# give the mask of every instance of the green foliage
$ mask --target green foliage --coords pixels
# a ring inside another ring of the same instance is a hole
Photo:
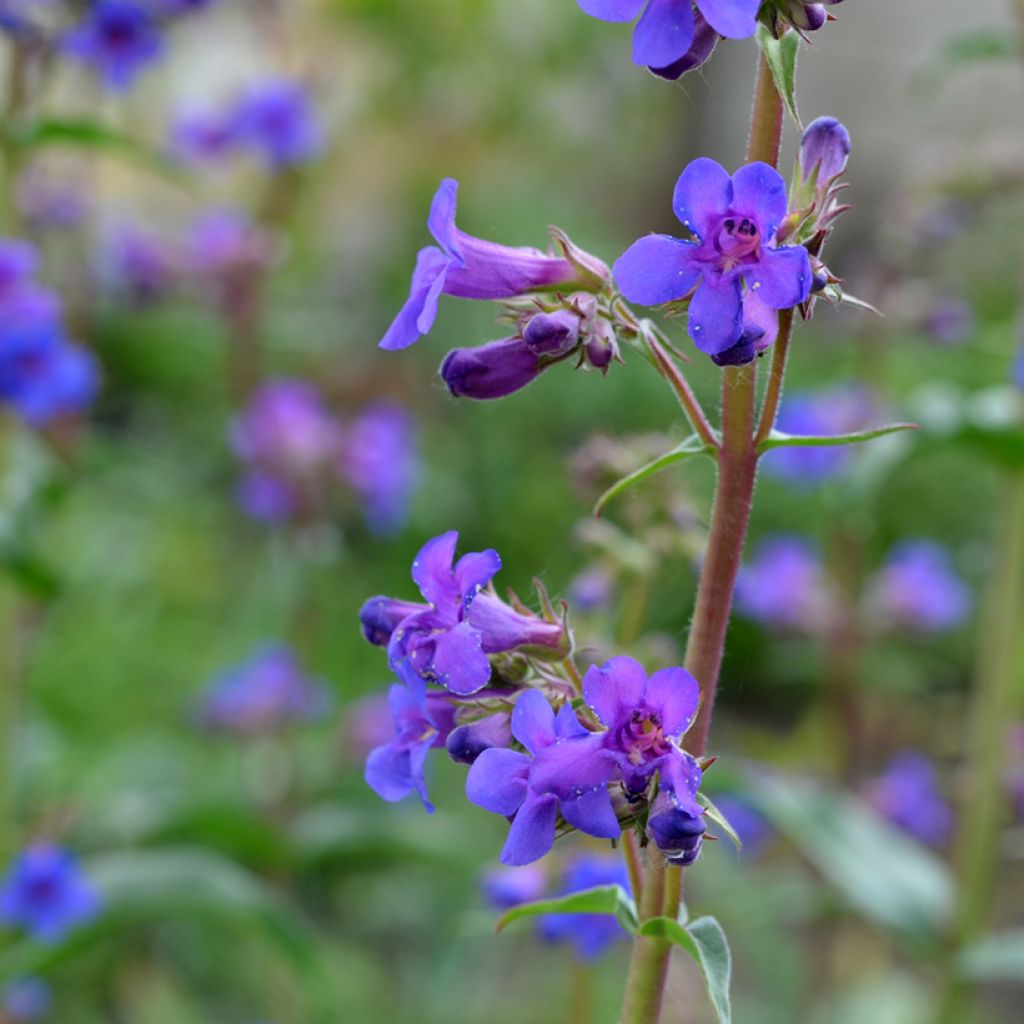
[[[797,108],[795,92],[796,86],[796,70],[800,41],[800,36],[796,32],[788,31],[777,40],[767,28],[762,25],[757,30],[757,42],[771,71],[777,89],[790,115],[798,128],[802,131],[803,125]]]

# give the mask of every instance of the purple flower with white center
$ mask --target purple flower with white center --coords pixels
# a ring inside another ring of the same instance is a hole
[[[570,942],[578,958],[585,962],[591,962],[599,958],[616,942],[629,937],[612,914],[546,914],[538,920],[538,932],[544,940],[552,942]],[[587,853],[576,855],[570,863],[558,895],[563,896],[601,886],[618,885],[631,894],[631,887],[627,871],[620,857]]]
[[[236,124],[219,110],[207,108],[193,108],[180,111],[173,119],[170,135],[170,147],[175,156],[188,163],[214,163],[226,158],[238,141]]]
[[[970,609],[971,598],[969,589],[955,571],[948,552],[933,542],[919,540],[902,542],[891,550],[884,565],[870,586],[868,600],[873,615],[892,628],[904,628],[921,632],[934,632],[952,629],[964,621]]]
[[[49,1014],[53,1000],[52,991],[49,985],[39,977],[25,976],[13,979],[5,985],[0,996],[0,1005],[7,1019],[16,1024],[41,1020]]]
[[[272,732],[292,724],[315,721],[327,713],[332,702],[331,690],[325,681],[307,676],[293,651],[283,645],[273,644],[259,649],[243,662],[224,671],[211,681],[202,699],[200,719],[208,728],[244,735],[251,735]]]
[[[281,524],[293,520],[302,506],[302,495],[287,481],[273,473],[260,470],[254,470],[245,474],[238,483],[235,492],[236,501],[243,512],[254,521],[267,524]]]
[[[767,538],[760,544],[754,556],[741,568],[736,585],[736,608],[743,615],[770,628],[784,630],[820,631],[831,622],[836,612],[834,596],[828,583],[820,556],[803,538],[795,535],[780,535]]]
[[[535,865],[526,865],[519,867],[504,867],[491,869],[485,872],[481,880],[481,890],[488,905],[497,910],[504,910],[541,899],[544,895],[546,886],[546,877],[544,871]]]
[[[893,758],[886,772],[869,787],[868,798],[877,811],[895,825],[924,843],[938,847],[944,844],[952,832],[954,821],[952,810],[940,791],[935,766],[924,754],[907,750]]]
[[[528,690],[519,697],[512,715],[512,734],[528,753],[494,747],[483,751],[472,765],[467,776],[467,796],[470,801],[494,813],[514,818],[500,860],[511,867],[528,864],[543,857],[553,846],[559,812],[569,825],[598,838],[616,839],[622,833],[607,789],[617,770],[615,756],[603,746],[602,737],[588,732],[578,721],[570,704],[565,704],[556,715],[546,698],[538,690]]]
[[[369,530],[376,535],[387,536],[399,531],[407,520],[412,493],[415,487],[418,468],[415,425],[405,409],[395,403],[379,402],[368,407],[348,427],[344,435],[340,460],[340,470],[345,480],[359,495],[363,503],[365,520]]]
[[[323,133],[305,86],[299,82],[283,79],[271,79],[252,86],[243,93],[236,103],[232,119],[234,135],[240,145],[250,147],[271,169],[278,170],[308,163],[317,156],[323,147]]]
[[[435,806],[429,801],[424,774],[424,764],[430,749],[443,745],[453,724],[454,708],[443,694],[427,693],[425,683],[408,669],[399,672],[404,685],[394,684],[389,689],[388,700],[394,723],[395,734],[390,741],[372,750],[366,760],[365,781],[384,800],[395,803],[414,792],[418,793],[428,813],[433,813]]]
[[[848,131],[840,121],[831,117],[820,117],[811,123],[802,133],[799,151],[799,160],[802,179],[807,181],[816,176],[816,188],[823,190],[844,172],[851,150],[851,139]]]
[[[757,27],[757,16],[762,0],[577,0],[584,12],[602,21],[622,23],[634,21],[639,16],[633,35],[633,63],[656,71],[669,68],[693,56],[707,45],[699,19],[718,35],[730,38],[745,38],[754,35]]]
[[[83,20],[69,31],[65,39],[65,50],[92,68],[111,89],[120,90],[129,88],[142,70],[162,54],[163,44],[158,23],[148,6],[129,0],[97,0],[89,8]]]
[[[674,212],[696,239],[688,242],[665,235],[651,235],[637,241],[616,263],[612,272],[625,299],[648,307],[681,300],[691,294],[687,328],[698,350],[717,357],[738,345],[749,344],[753,324],[760,333],[755,351],[774,341],[775,329],[770,330],[772,311],[790,308],[807,300],[813,279],[807,250],[801,246],[773,246],[776,231],[787,215],[786,184],[775,169],[760,161],[741,167],[732,177],[714,160],[702,157],[689,164],[677,182],[673,202]]]
[[[578,284],[578,272],[567,259],[553,257],[533,248],[514,248],[483,240],[462,232],[455,224],[458,183],[452,179],[444,179],[434,197],[428,219],[428,228],[438,244],[419,250],[408,299],[380,342],[380,347],[389,350],[403,349],[413,344],[430,331],[436,317],[439,299],[442,294],[471,299],[499,300],[551,289],[571,289]]]
[[[69,851],[51,844],[40,843],[28,847],[18,855],[0,883],[0,921],[7,925],[22,928],[38,941],[48,943],[58,942],[71,931],[95,918],[102,908],[99,894]]]

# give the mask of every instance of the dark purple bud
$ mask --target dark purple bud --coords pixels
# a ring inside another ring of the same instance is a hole
[[[471,765],[484,750],[494,747],[507,748],[512,741],[511,722],[511,713],[501,712],[465,725],[459,725],[449,734],[446,745],[451,760]]]
[[[791,8],[791,17],[792,23],[796,28],[806,31],[815,31],[821,28],[827,20],[827,14],[824,4],[818,3],[805,4],[800,2]]]
[[[580,326],[580,318],[569,311],[561,310],[552,314],[542,313],[533,316],[526,325],[522,333],[522,338],[533,351],[539,354],[554,356],[565,355],[578,345]]]
[[[695,23],[693,39],[687,52],[678,60],[663,68],[648,68],[653,74],[668,80],[677,80],[685,73],[701,66],[709,59],[720,37],[708,24],[698,10],[694,12]]]
[[[746,365],[754,360],[757,354],[756,341],[763,336],[764,331],[756,331],[750,332],[745,332],[734,346],[721,352],[711,355],[711,360],[719,367]]]
[[[659,794],[655,801],[653,814],[648,821],[648,832],[661,852],[670,863],[680,866],[687,866],[693,863],[699,855],[706,827],[703,817],[693,815],[677,807],[669,800],[661,800],[666,794]],[[664,809],[658,811],[659,803]]]
[[[587,360],[593,367],[600,370],[604,373],[618,355],[618,344],[613,329],[607,320],[599,319],[595,324],[592,332],[587,338],[584,348]]]
[[[828,275],[822,271],[814,271],[812,278],[812,284],[811,289],[812,293],[816,293],[822,291],[828,283]]]
[[[360,612],[360,624],[365,639],[370,643],[377,646],[387,646],[396,627],[406,618],[425,609],[424,605],[399,600],[384,596],[378,596],[366,600]]]
[[[440,369],[440,373],[453,396],[480,400],[496,399],[514,393],[532,382],[542,371],[538,354],[520,338],[507,338],[471,348],[455,349],[448,353]]]
[[[836,118],[822,117],[812,122],[804,132],[800,142],[799,157],[801,172],[804,181],[808,181],[817,169],[817,186],[820,190],[840,175],[845,168],[851,151],[851,141],[847,129]]]

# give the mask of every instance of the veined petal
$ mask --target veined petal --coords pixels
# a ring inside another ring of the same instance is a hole
[[[694,37],[694,14],[691,0],[651,0],[634,30],[633,47],[633,60],[636,65],[655,67],[664,67],[678,60],[686,54]]]
[[[491,666],[486,654],[482,651],[481,634],[467,621],[463,621],[453,628],[438,636],[431,666],[438,681],[454,694],[465,695],[472,694],[486,686],[491,677]]]
[[[603,21],[619,23],[633,21],[643,8],[647,0],[578,0],[579,7],[589,15]]]
[[[413,561],[411,573],[414,581],[425,599],[437,608],[441,608],[459,600],[461,596],[456,585],[452,568],[458,537],[458,531],[449,531],[429,540],[419,551]]]
[[[501,557],[493,548],[480,552],[473,552],[463,555],[455,565],[454,572],[456,582],[467,606],[479,590],[483,588],[502,567]]]
[[[621,835],[621,829],[613,807],[609,791],[605,785],[587,792],[574,800],[562,800],[560,806],[563,817],[568,823],[586,834],[599,838],[616,839]]]
[[[740,338],[742,331],[742,307],[741,286],[739,280],[725,281],[712,285],[705,276],[691,301],[688,319],[688,330],[697,348],[707,354],[712,355],[732,347]]]
[[[611,659],[602,666],[591,666],[584,677],[583,692],[586,702],[606,727],[612,728],[641,704],[647,682],[646,672],[641,664],[629,656],[618,656]]]
[[[531,794],[516,814],[500,858],[502,863],[512,866],[525,865],[539,859],[549,852],[554,843],[557,811],[557,799],[552,796],[538,796]]]
[[[528,690],[518,698],[512,714],[512,731],[515,738],[535,756],[556,742],[554,713],[546,698],[537,690]]]
[[[754,35],[757,27],[757,16],[762,0],[695,0],[698,8],[710,25],[720,34],[728,38],[745,38]]]
[[[733,192],[731,208],[734,213],[748,217],[755,221],[761,234],[762,243],[770,240],[786,216],[787,208],[786,185],[780,173],[768,164],[759,160],[739,168],[731,178]]]
[[[643,305],[652,306],[682,298],[693,288],[703,271],[693,258],[698,246],[668,236],[655,234],[639,239],[614,264],[613,272],[615,280],[624,297],[629,301]]]
[[[684,170],[675,187],[673,199],[673,210],[680,221],[691,231],[702,238],[707,236],[714,221],[728,211],[732,197],[732,185],[729,175],[721,165],[709,158],[702,157],[691,162]]]
[[[409,296],[379,344],[380,349],[399,350],[410,346],[430,330],[436,317],[439,299],[443,291],[447,272],[451,262],[449,257],[436,247],[430,246],[419,251],[411,283]]]
[[[761,259],[744,273],[750,291],[757,295],[760,302],[773,309],[786,309],[806,301],[810,293],[812,281],[812,274],[807,250],[802,246],[787,246],[774,249],[766,248],[762,250]]]
[[[555,733],[559,739],[567,739],[575,737],[586,737],[592,735],[580,722],[571,703],[568,702],[561,707],[556,715],[555,724]]]
[[[455,222],[457,203],[458,182],[450,178],[442,180],[433,198],[428,219],[428,228],[442,250],[461,265],[464,261],[457,237]]]
[[[498,747],[491,747],[481,752],[469,769],[466,785],[467,798],[473,803],[491,812],[508,816],[517,812],[527,795],[527,776],[530,765],[529,758],[522,753]]]
[[[666,736],[677,738],[687,730],[696,716],[700,700],[699,685],[692,675],[683,668],[674,667],[661,669],[652,674],[648,681],[644,700],[648,708],[658,713]]]

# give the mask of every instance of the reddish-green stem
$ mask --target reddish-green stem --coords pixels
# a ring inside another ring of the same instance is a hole
[[[648,343],[651,352],[663,377],[670,385],[694,430],[709,447],[717,449],[719,442],[711,425],[708,421],[700,404],[686,379],[670,355],[656,338],[650,336]]]

